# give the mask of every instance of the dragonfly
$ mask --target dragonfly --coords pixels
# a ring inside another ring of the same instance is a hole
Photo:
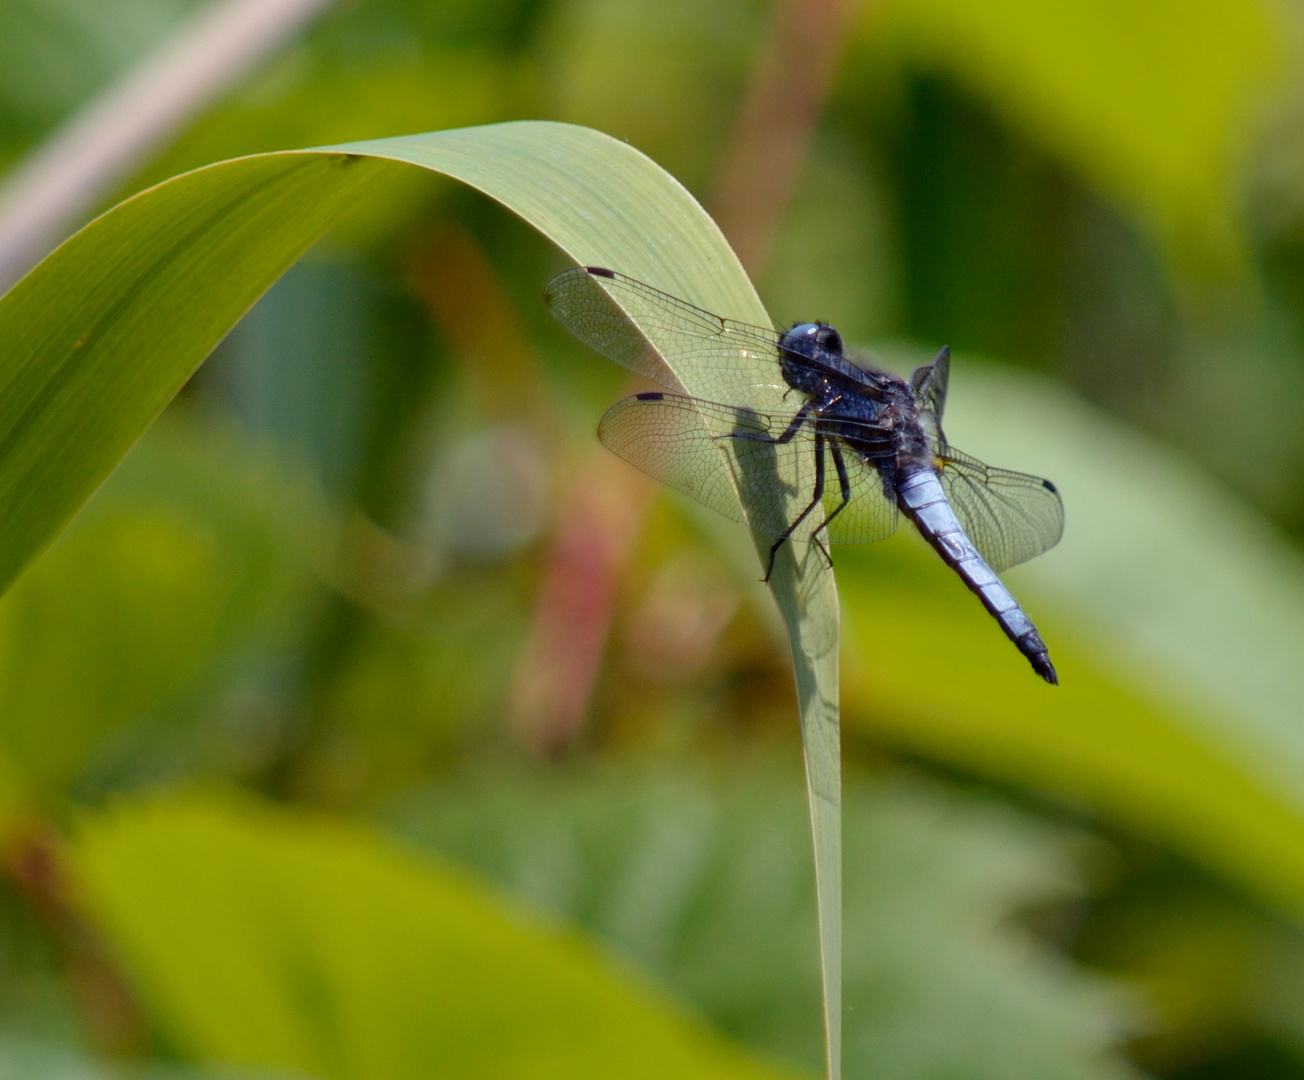
[[[996,575],[1055,546],[1063,533],[1064,513],[1059,491],[1049,480],[992,467],[951,447],[942,430],[951,358],[947,347],[905,380],[848,352],[838,331],[824,322],[798,323],[786,330],[731,321],[609,268],[580,266],[564,271],[548,282],[543,299],[554,316],[582,342],[668,390],[636,393],[616,403],[603,415],[597,434],[604,445],[647,474],[770,539],[766,581],[784,544],[814,545],[832,566],[827,544],[866,544],[892,535],[902,514],[975,595],[1043,680],[1059,683],[1047,646],[1029,617]]]

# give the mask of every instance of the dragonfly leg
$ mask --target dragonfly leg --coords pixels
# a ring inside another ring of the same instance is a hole
[[[812,403],[807,401],[795,415],[790,423],[783,433],[777,437],[758,432],[741,432],[735,431],[711,437],[716,440],[723,439],[731,439],[760,442],[770,444],[785,444],[791,441],[804,423],[812,409]]]
[[[812,542],[818,544],[832,570],[833,563],[831,555],[824,543],[819,540],[819,533],[824,532],[827,539],[831,542],[828,530],[831,523],[851,502],[851,487],[841,446],[836,440],[829,443],[829,448],[838,476],[842,501],[837,507],[812,534]]]
[[[821,555],[825,561],[830,571],[833,567],[833,562],[830,551],[824,541],[813,535],[811,542]]]
[[[778,550],[790,539],[793,533],[801,523],[822,501],[825,486],[824,437],[817,430],[814,441],[815,463],[815,480],[812,500],[788,526],[771,547],[767,569],[763,582],[768,582],[773,571]]]

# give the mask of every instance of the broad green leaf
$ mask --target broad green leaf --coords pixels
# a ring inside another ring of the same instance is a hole
[[[401,833],[482,871],[542,909],[576,920],[632,956],[732,1035],[815,1069],[823,1058],[817,1032],[819,974],[811,945],[813,904],[800,775],[792,768],[731,768],[726,782],[712,785],[693,772],[625,767],[602,770],[571,769],[545,774],[473,775],[409,798],[393,817]],[[1134,1075],[1109,1049],[1137,1020],[1137,1002],[1010,927],[1010,915],[1024,907],[1072,900],[1081,886],[1079,839],[984,799],[963,797],[899,777],[848,783],[844,808],[846,837],[846,1074],[883,1080],[921,1080],[941,1076],[1002,1080]]]
[[[260,157],[188,176],[121,205],[69,240],[0,300],[0,338],[5,344],[0,389],[0,500],[6,519],[0,531],[0,583],[7,587],[27,561],[43,548],[100,484],[222,336],[264,290],[388,166],[343,156]]]
[[[462,873],[414,854],[362,827],[241,801],[191,796],[128,804],[85,822],[69,854],[90,917],[122,954],[145,1002],[170,1038],[196,1060],[309,1073],[325,1080],[425,1080],[430,1076],[777,1079],[782,1075],[711,1034],[571,931],[541,922]]]
[[[6,586],[80,507],[231,326],[289,265],[374,187],[411,163],[457,179],[496,199],[534,226],[578,263],[606,265],[744,321],[765,323],[768,317],[740,265],[712,220],[675,180],[631,147],[588,129],[552,123],[522,122],[237,159],[183,175],[130,199],[75,235],[0,300],[0,340],[6,344],[0,387],[0,586]],[[826,988],[831,1077],[838,1074],[839,840],[838,832],[837,605],[832,579],[816,557],[796,562],[789,546],[777,564],[771,586],[791,636],[810,777]]]
[[[883,11],[867,6],[869,32],[886,34],[906,54],[950,69],[989,98],[999,110],[1113,196],[1133,205],[1166,240],[1195,246],[1197,254],[1235,252],[1240,240],[1237,199],[1259,105],[1284,59],[1285,11],[1264,0],[997,0],[890,0]]]
[[[1067,512],[1066,535],[1058,548],[1007,576],[1039,626],[1062,673],[1060,688],[1043,688],[954,575],[909,536],[839,556],[839,582],[847,610],[845,669],[849,723],[919,753],[1008,781],[1049,791],[1162,840],[1297,916],[1304,914],[1304,732],[1300,724],[1301,670],[1296,659],[1304,649],[1304,558],[1218,487],[1135,433],[1048,384],[960,358],[955,360],[946,431],[958,446],[994,463],[1052,477],[1062,490]]]

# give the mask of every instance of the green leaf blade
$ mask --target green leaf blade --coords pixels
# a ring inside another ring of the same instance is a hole
[[[109,815],[86,819],[70,854],[89,915],[121,951],[151,1012],[196,1061],[303,1072],[328,1080],[416,1080],[434,1075],[607,1077],[778,1080],[784,1075],[710,1033],[568,929],[546,925],[452,868],[414,855],[365,828],[228,797],[191,795],[122,805]]]
[[[0,588],[6,587],[81,507],[226,332],[267,288],[362,195],[401,163],[420,166],[464,182],[521,216],[580,264],[606,265],[744,322],[770,322],[740,263],[709,216],[679,183],[634,148],[589,129],[548,122],[519,122],[237,159],[179,176],[116,207],[74,236],[0,300],[0,341],[12,342],[9,382],[0,384]],[[812,816],[816,839],[830,1079],[839,1076],[840,853],[837,700],[837,604],[831,574],[806,551],[799,565],[787,549],[770,583],[791,635],[810,771]]]
[[[92,494],[241,314],[376,180],[384,165],[345,166],[346,158],[290,156],[257,158],[190,174],[122,204],[67,242],[0,300],[0,340],[7,342],[0,396],[0,585],[5,588]]]

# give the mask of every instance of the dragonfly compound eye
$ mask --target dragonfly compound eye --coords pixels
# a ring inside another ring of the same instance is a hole
[[[843,352],[843,342],[839,332],[829,326],[821,326],[817,338],[820,345],[831,352],[839,353]]]

